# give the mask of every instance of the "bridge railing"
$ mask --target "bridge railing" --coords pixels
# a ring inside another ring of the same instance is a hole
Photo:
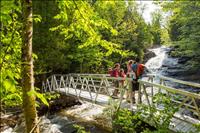
[[[111,97],[115,89],[119,89],[120,94],[119,98],[121,102],[125,96],[125,91],[130,90],[132,79],[130,78],[120,78],[110,77],[106,74],[69,74],[63,75],[59,74],[55,74],[47,79],[43,84],[43,91],[49,91],[60,90],[64,88],[64,92],[69,94],[71,90],[70,88],[74,88],[74,93],[79,99],[82,94],[86,92],[89,94],[91,101],[96,102],[101,95],[105,95]],[[170,81],[194,87],[200,88],[199,84],[183,81],[175,79],[162,76],[152,75],[147,75],[148,79],[146,80],[139,80],[140,86],[138,93],[138,97],[137,104],[146,104],[151,107],[153,103],[153,99],[152,97],[159,93],[163,93],[171,97],[172,101],[178,104],[179,109],[182,113],[182,116],[186,116],[189,115],[196,118],[200,119],[200,95],[196,93],[189,92],[181,89],[177,89],[170,87],[166,85],[166,81]],[[116,86],[117,81],[121,85]],[[159,82],[155,81],[159,78]],[[122,86],[122,81],[124,83]]]
[[[150,75],[147,81],[143,80],[141,80],[139,81],[140,85],[140,88],[138,92],[138,104],[148,104],[146,105],[151,106],[154,104],[153,101],[153,96],[160,93],[167,95],[165,96],[170,96],[172,101],[176,104],[179,109],[178,114],[180,116],[174,115],[183,120],[188,121],[188,118],[191,117],[195,118],[200,120],[200,94],[187,91],[181,88],[176,89],[172,87],[167,86],[166,81],[169,81],[177,83],[182,84],[189,86],[195,87],[200,89],[200,85],[196,83],[188,82],[167,77],[162,76]],[[157,79],[159,79],[159,81],[157,82],[153,82]]]
[[[43,82],[43,91],[51,91],[58,90],[61,88],[66,88],[64,89],[66,93],[69,93],[71,87],[72,88],[76,91],[75,92],[76,96],[80,97],[83,92],[87,91],[90,96],[91,100],[94,102],[96,102],[99,95],[105,95],[110,97],[112,96],[114,91],[117,90],[120,92],[120,96],[118,96],[119,99],[123,99],[125,92],[125,91],[129,89],[129,86],[132,79],[125,78],[121,78],[109,77],[109,75],[105,74],[70,74],[64,75],[56,74],[49,77],[47,78],[46,82]],[[116,83],[118,83],[120,84],[116,86]],[[123,86],[122,87],[122,82],[124,82]]]

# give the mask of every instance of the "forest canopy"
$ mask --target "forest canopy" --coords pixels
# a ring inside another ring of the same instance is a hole
[[[41,4],[40,2],[34,2],[34,8],[35,14],[39,14],[44,20],[39,23],[35,23],[34,28],[36,32],[34,32],[35,37],[33,39],[33,47],[35,52],[38,56],[38,60],[36,60],[36,67],[43,71],[51,72],[51,71],[64,73],[75,72],[82,72],[99,73],[105,72],[105,69],[109,66],[113,66],[113,64],[131,56],[133,57],[138,56],[143,59],[144,49],[152,45],[152,38],[150,32],[149,25],[145,23],[144,18],[142,18],[142,14],[138,12],[137,3],[133,1],[126,2],[124,1],[107,1],[105,2],[97,1],[46,1]],[[55,8],[55,2],[57,6]],[[52,11],[52,6],[54,7]]]

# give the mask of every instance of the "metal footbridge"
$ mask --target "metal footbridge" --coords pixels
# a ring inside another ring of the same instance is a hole
[[[115,101],[118,101],[120,108],[127,108],[133,111],[137,111],[140,105],[145,105],[148,107],[155,107],[159,110],[163,109],[162,103],[155,103],[154,97],[161,94],[165,96],[169,97],[173,104],[174,103],[177,108],[176,112],[171,120],[170,124],[169,129],[175,132],[192,132],[197,133],[198,131],[195,125],[200,123],[200,95],[197,91],[196,93],[187,91],[183,89],[179,88],[178,89],[169,85],[172,84],[178,84],[193,88],[200,89],[200,84],[179,80],[172,78],[156,75],[149,75],[145,78],[139,81],[139,90],[135,93],[136,100],[135,104],[127,102],[126,93],[130,91],[130,88],[132,80],[131,78],[120,78],[110,77],[109,75],[105,74],[55,74],[46,79],[42,86],[44,92],[49,91],[55,91],[74,96],[81,100],[86,100],[100,105],[105,106],[109,105],[111,100],[113,99],[112,95],[114,90],[118,88],[119,92],[118,97],[115,97]],[[117,88],[115,87],[114,83],[119,82],[120,84],[123,80],[124,82],[123,86],[122,84]],[[151,121],[149,124],[153,125]],[[145,115],[144,118],[145,121]]]

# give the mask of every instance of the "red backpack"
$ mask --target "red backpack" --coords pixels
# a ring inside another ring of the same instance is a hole
[[[144,64],[138,64],[137,67],[137,77],[140,78],[144,72],[144,68],[145,68]]]

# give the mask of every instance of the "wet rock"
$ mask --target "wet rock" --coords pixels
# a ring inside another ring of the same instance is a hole
[[[143,63],[145,63],[151,58],[156,56],[157,55],[153,52],[148,50],[147,51],[144,56]]]
[[[10,128],[13,129],[11,128],[15,128],[13,127],[17,124],[20,117],[17,115],[12,115],[14,114],[8,115],[4,114],[1,116],[0,127],[0,132],[7,130],[10,130]]]
[[[184,64],[188,61],[192,59],[192,57],[183,56],[182,58],[181,56],[178,60],[179,65],[180,64]]]
[[[172,54],[172,53],[176,51],[179,47],[178,45],[176,46],[170,46],[170,50],[167,52],[169,56],[174,57],[178,57]]]
[[[66,117],[64,116],[60,116],[56,114],[57,115],[51,115],[47,117],[45,116],[41,117],[40,129],[41,133],[66,133],[64,132],[71,133],[76,131],[76,130],[73,126],[74,122],[70,120]]]
[[[60,94],[60,97],[56,99],[48,101],[49,103],[49,108],[47,105],[41,104],[41,106],[37,108],[38,112],[38,115],[41,116],[47,113],[47,112],[51,114],[55,114],[53,113],[60,111],[62,109],[67,108],[65,107],[70,107],[75,105],[79,105],[81,104],[77,98],[76,97],[68,96],[64,94]]]
[[[13,132],[18,133],[25,133],[25,121],[18,123],[13,130]]]

